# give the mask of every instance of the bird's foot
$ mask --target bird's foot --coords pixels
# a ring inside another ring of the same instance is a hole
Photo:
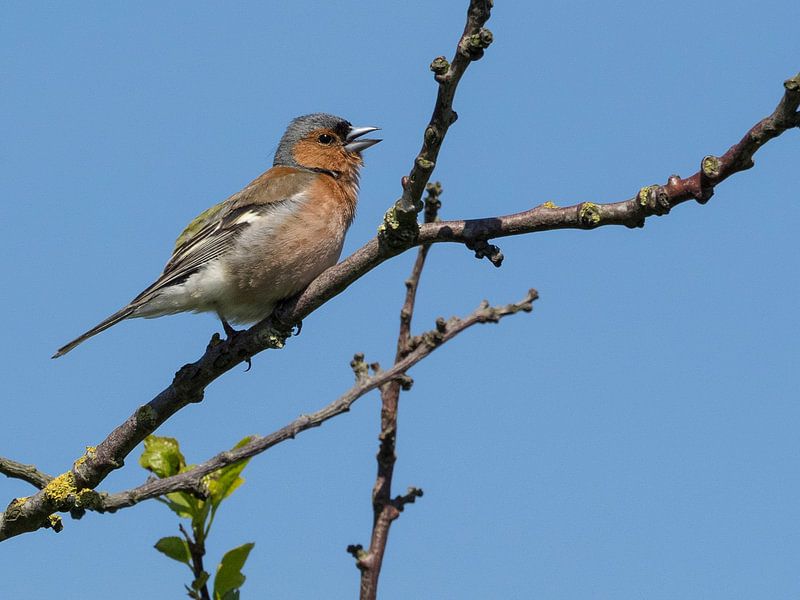
[[[293,327],[297,329],[296,330],[293,334],[295,336],[299,336],[302,330],[303,323],[302,320],[297,322]]]
[[[221,320],[227,339],[230,340],[234,338],[239,331],[233,328],[226,320],[221,318]]]

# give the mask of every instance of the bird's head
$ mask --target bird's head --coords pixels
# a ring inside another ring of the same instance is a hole
[[[380,128],[375,127],[353,127],[346,119],[323,113],[316,113],[295,118],[289,125],[280,142],[274,158],[274,166],[284,166],[305,168],[329,173],[335,176],[343,175],[356,175],[359,167],[364,163],[360,153],[367,148],[381,141],[380,139],[366,139],[361,136]]]

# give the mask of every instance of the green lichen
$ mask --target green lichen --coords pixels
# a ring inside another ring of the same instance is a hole
[[[57,505],[61,505],[66,502],[70,495],[77,494],[78,491],[75,482],[74,474],[70,471],[67,471],[52,480],[42,491],[47,499]]]
[[[701,168],[703,173],[706,177],[713,178],[719,176],[720,162],[719,158],[712,155],[708,155],[703,158],[701,162]]]
[[[641,206],[645,207],[649,205],[651,191],[659,187],[658,185],[651,185],[649,186],[642,187],[639,191],[637,196],[638,202]]]
[[[586,202],[582,204],[579,213],[579,221],[585,226],[594,226],[599,225],[601,220],[599,207],[597,204],[590,202]]]
[[[430,65],[430,70],[438,75],[442,75],[448,71],[450,67],[450,64],[444,56],[439,56],[434,59]]]
[[[416,165],[420,168],[424,170],[431,170],[435,167],[435,162],[420,156],[416,160]]]
[[[136,420],[142,424],[146,429],[152,429],[156,423],[156,413],[154,409],[148,405],[141,405],[136,412]]]
[[[384,234],[390,230],[394,231],[400,228],[400,224],[397,213],[396,206],[394,205],[387,210],[381,223],[378,228],[378,234]]]
[[[82,508],[90,510],[100,508],[103,504],[101,495],[97,492],[86,487],[78,492],[75,504],[76,508]]]

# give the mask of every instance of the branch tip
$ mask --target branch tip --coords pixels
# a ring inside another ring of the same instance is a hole
[[[364,353],[358,352],[354,356],[350,362],[350,366],[354,374],[357,383],[361,382],[368,378],[368,370],[369,368],[365,361]]]

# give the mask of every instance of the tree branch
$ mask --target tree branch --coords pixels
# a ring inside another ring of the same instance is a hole
[[[361,573],[360,586],[360,600],[374,600],[377,596],[377,588],[391,524],[396,520],[406,504],[423,495],[422,489],[410,488],[408,494],[392,499],[393,468],[396,461],[396,443],[400,389],[409,389],[413,381],[404,373],[404,379],[395,379],[381,386],[381,426],[377,459],[377,475],[372,494],[373,514],[373,525],[369,548],[366,552],[361,545],[349,546],[348,550],[356,559],[356,565]],[[420,246],[409,278],[405,281],[406,291],[404,303],[400,313],[400,322],[395,360],[395,366],[412,352],[413,340],[410,333],[419,282],[430,244]],[[428,223],[436,222],[441,204],[439,197],[442,191],[441,185],[437,182],[426,186],[428,194],[425,200],[424,221]]]
[[[800,126],[800,115],[797,111],[800,104],[800,74],[784,82],[785,93],[773,113],[756,124],[720,157],[709,155],[701,160],[700,169],[688,178],[671,175],[666,184],[644,186],[634,197],[623,201],[604,204],[587,202],[560,208],[549,202],[526,211],[510,215],[459,221],[446,221],[421,227],[418,241],[422,243],[455,242],[471,245],[495,238],[561,229],[591,229],[606,225],[624,225],[628,227],[643,227],[646,217],[666,215],[675,206],[692,199],[704,205],[711,197],[717,185],[734,174],[754,166],[753,156],[765,143],[792,128]]]
[[[358,251],[348,263],[347,270],[358,264],[355,271],[338,272],[333,277],[319,276],[316,297],[305,296],[304,304],[289,302],[278,308],[271,316],[229,340],[222,341],[215,334],[203,356],[194,363],[183,366],[176,374],[171,384],[148,403],[139,407],[129,418],[96,447],[76,461],[71,469],[55,480],[60,487],[56,495],[49,486],[22,502],[14,500],[4,514],[0,514],[0,540],[47,526],[51,514],[70,506],[65,500],[81,491],[94,489],[113,470],[121,467],[128,454],[145,438],[176,412],[190,403],[202,401],[206,386],[235,366],[266,349],[282,348],[294,325],[378,264],[414,246],[417,232],[416,210],[407,210],[409,202],[416,206],[435,164],[435,160],[447,130],[455,119],[452,103],[458,83],[469,63],[480,58],[492,39],[491,33],[481,28],[490,15],[491,0],[470,0],[466,25],[453,62],[446,67],[437,59],[432,66],[440,85],[431,123],[426,132],[422,151],[404,184],[403,197],[396,204],[393,219],[387,214],[381,234],[365,247],[376,253]]]
[[[21,463],[8,458],[0,457],[0,472],[8,477],[24,480],[40,490],[53,480],[53,477],[39,470],[33,465]]]
[[[320,426],[326,421],[348,411],[355,401],[367,393],[403,376],[405,372],[440,346],[475,324],[491,322],[497,322],[502,318],[521,311],[530,312],[538,294],[535,290],[529,290],[528,294],[518,303],[492,307],[485,301],[466,318],[453,317],[446,321],[439,319],[436,328],[412,339],[410,353],[388,370],[378,370],[370,376],[361,369],[355,385],[337,399],[318,411],[299,417],[285,426],[266,436],[253,436],[250,442],[240,447],[222,452],[210,459],[178,475],[149,481],[134,489],[111,495],[98,494],[100,501],[91,509],[100,512],[110,512],[131,506],[143,501],[177,491],[197,492],[203,489],[202,478],[223,467],[261,453],[278,444],[294,438],[301,432]]]
[[[449,128],[459,117],[452,107],[458,84],[470,63],[483,57],[484,51],[493,41],[492,32],[482,27],[490,17],[493,1],[489,0],[470,0],[466,23],[451,63],[443,55],[434,59],[430,66],[439,85],[437,96],[432,115],[424,133],[422,147],[415,160],[409,175],[402,178],[403,194],[386,214],[379,230],[381,241],[391,248],[402,251],[414,245],[418,233],[417,214],[422,208],[421,198],[435,166],[441,146]]]
[[[342,262],[324,272],[303,293],[281,305],[272,316],[229,340],[221,341],[216,335],[200,360],[180,368],[169,386],[149,402],[138,409],[97,446],[78,459],[70,470],[50,481],[41,491],[24,500],[14,499],[0,516],[0,541],[43,527],[57,527],[54,512],[73,509],[75,497],[85,506],[95,501],[97,494],[91,491],[113,470],[122,467],[125,458],[143,439],[184,406],[202,400],[206,386],[224,373],[263,350],[283,347],[292,327],[359,278],[386,260],[419,243],[458,242],[473,248],[478,256],[485,256],[499,265],[499,250],[485,242],[492,238],[566,228],[591,229],[604,225],[642,226],[647,216],[665,214],[674,206],[691,199],[706,203],[717,184],[737,172],[752,167],[752,156],[762,145],[791,128],[800,126],[800,74],[785,82],[785,94],[774,112],[751,128],[743,138],[720,157],[707,156],[702,160],[700,170],[689,178],[670,177],[666,185],[644,186],[636,196],[625,201],[607,204],[584,203],[560,209],[546,204],[515,215],[421,225],[417,238],[415,218],[412,237],[387,235],[386,230]],[[490,1],[471,0],[466,29],[452,64],[434,61],[432,68],[441,81],[432,123],[448,114],[457,83],[469,61],[478,58],[491,40],[491,33],[481,27],[489,15]],[[394,211],[400,230],[407,228],[408,219],[401,217],[410,200],[418,207],[418,200],[434,166],[417,160],[408,178],[404,178],[404,192],[400,209]],[[433,135],[426,134],[421,156],[434,163],[449,123]],[[388,213],[384,225],[394,221]]]

